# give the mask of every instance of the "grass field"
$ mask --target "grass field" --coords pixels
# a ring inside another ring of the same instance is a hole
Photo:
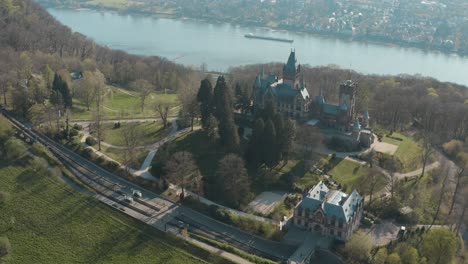
[[[421,155],[421,148],[416,141],[411,138],[398,133],[393,133],[392,136],[393,137],[402,139],[402,141],[386,136],[383,137],[382,141],[388,143],[393,144],[399,146],[397,150],[394,155],[398,159],[402,162],[403,166],[402,172],[407,172],[412,171],[421,167],[422,166]]]
[[[139,140],[138,146],[143,146],[151,144],[156,142],[160,140],[167,135],[171,128],[163,129],[162,122],[135,122],[131,123],[121,123],[121,128],[112,128],[115,126],[112,124],[105,124],[105,142],[112,145],[121,146],[125,146],[123,134],[124,130],[127,126],[136,126],[138,130],[142,132],[142,136]]]
[[[306,170],[304,162],[298,159],[291,159],[284,165],[282,161],[280,164],[273,168],[274,176],[274,182],[273,186],[284,190],[288,190],[292,187],[288,185],[288,175],[299,179],[296,183],[298,188],[303,189],[311,186],[319,182],[319,175],[314,174],[307,170]],[[263,191],[266,188],[263,186],[259,186],[259,192]]]
[[[342,185],[346,185],[348,193],[354,189],[358,189],[361,178],[365,176],[369,172],[370,168],[364,165],[356,163],[355,162],[343,159],[335,158],[335,160],[331,162],[335,165],[332,165],[332,169],[328,173],[334,180]],[[380,180],[375,188],[376,192],[386,186],[387,181],[384,175],[381,175]]]
[[[5,263],[204,263],[208,262],[217,263],[229,262],[174,237],[166,235],[103,204],[85,196],[73,190],[56,177],[39,175],[26,169],[22,166],[8,166],[5,162],[0,160],[0,190],[8,192],[12,199],[5,205],[0,205],[0,236],[7,236],[12,244],[12,254]]]
[[[101,146],[101,151],[111,158],[121,163],[125,163],[124,151],[119,149],[104,147],[106,146]],[[137,160],[135,165],[135,169],[139,169],[139,167],[144,161],[149,152],[149,151],[145,149],[142,149],[138,150],[138,155]]]
[[[115,87],[111,87],[104,100],[104,111],[107,118],[122,118],[153,117],[157,116],[153,106],[156,101],[160,100],[176,105],[178,104],[176,94],[158,94],[154,93],[150,94],[146,100],[144,112],[141,112],[140,101],[137,93],[125,90]],[[91,106],[89,112],[83,103],[74,98],[73,103],[72,112],[73,114],[72,119],[84,119],[89,120],[92,116],[94,105]],[[170,115],[174,115],[178,113],[173,109],[170,113]]]

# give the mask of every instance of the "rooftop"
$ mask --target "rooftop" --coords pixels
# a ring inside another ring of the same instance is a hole
[[[347,223],[355,213],[358,207],[362,201],[362,197],[355,190],[349,195],[343,192],[336,190],[331,190],[322,182],[320,182],[316,185],[306,194],[303,200],[300,205],[304,208],[314,211],[321,207],[323,211],[327,217],[336,217],[337,220],[340,219]]]

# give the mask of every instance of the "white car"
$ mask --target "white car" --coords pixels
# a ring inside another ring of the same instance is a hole
[[[124,196],[124,201],[129,202],[127,203],[132,203],[134,201],[132,197],[127,195]]]
[[[135,190],[133,190],[133,196],[134,196],[138,198],[142,198],[143,195],[142,195],[141,191]]]

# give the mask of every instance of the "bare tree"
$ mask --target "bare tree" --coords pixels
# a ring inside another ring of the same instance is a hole
[[[380,172],[374,169],[370,169],[372,170],[369,170],[365,177],[363,177],[360,183],[359,188],[360,191],[369,195],[369,205],[371,205],[373,201],[373,195],[375,191],[375,189],[379,183],[382,176]]]
[[[87,108],[87,110],[90,110],[90,107],[93,101],[94,92],[94,88],[96,80],[93,73],[86,70],[83,74],[83,78],[75,83],[75,96],[83,102]]]
[[[456,198],[461,186],[461,180],[464,175],[465,177],[464,170],[465,172],[465,168],[461,168],[457,171],[456,176],[456,182],[455,189],[453,193],[453,195],[451,199],[451,203],[448,215],[451,215],[456,201]]]
[[[164,168],[167,178],[175,184],[180,186],[182,189],[182,200],[185,196],[185,189],[190,188],[195,185],[197,186],[200,175],[200,173],[192,154],[188,152],[184,151],[174,153],[171,157],[166,163]]]
[[[93,85],[94,94],[94,98],[96,106],[96,109],[93,115],[93,125],[96,132],[96,136],[98,143],[98,150],[101,151],[101,141],[103,140],[104,136],[103,120],[104,118],[103,104],[105,89],[105,81],[104,76],[99,72],[95,72],[95,81]]]
[[[468,201],[465,200],[467,199],[460,199],[458,203],[459,207],[461,207],[461,211],[459,214],[457,219],[455,223],[455,232],[458,233],[459,233],[461,227],[464,223],[466,213],[468,206]],[[466,194],[468,194],[468,188],[467,190],[465,186],[461,193],[462,197],[466,197]]]
[[[445,175],[443,179],[439,197],[436,211],[434,215],[431,223],[428,229],[429,229],[433,226],[439,215],[440,209],[443,202],[443,200],[445,193],[445,189],[447,185],[447,181],[449,177],[449,173],[445,173]],[[445,170],[444,172],[446,172]]]
[[[235,154],[228,154],[220,161],[217,172],[219,184],[221,189],[223,193],[223,197],[230,203],[240,207],[243,199],[250,190],[250,184],[244,162],[242,158]]]
[[[143,115],[144,115],[144,110],[146,101],[148,97],[151,93],[153,89],[153,87],[149,81],[143,79],[139,79],[135,81],[130,85],[138,92],[138,93],[140,101],[140,108]]]
[[[10,89],[11,89],[12,81],[12,77],[10,72],[6,72],[4,73],[0,73],[0,86],[1,92],[3,96],[3,101],[5,106],[7,106],[7,94]]]
[[[200,108],[198,103],[197,98],[198,89],[195,89],[189,86],[188,86],[181,88],[178,94],[179,94],[179,99],[182,105],[182,111],[187,115],[190,120],[191,131],[193,131],[194,121],[197,116],[199,116]]]
[[[433,146],[433,140],[434,142],[433,136],[428,132],[423,130],[421,140],[422,138],[421,150],[422,148],[421,155],[422,165],[422,170],[421,174],[419,178],[421,178],[424,176],[427,163],[432,155],[436,152]]]
[[[164,129],[167,128],[168,112],[169,114],[170,105],[169,103],[162,100],[158,99],[155,104],[154,106],[156,111],[159,115],[163,123],[163,127]]]
[[[124,164],[128,170],[130,165],[136,160],[138,143],[139,143],[143,135],[142,131],[136,126],[135,126],[131,124],[126,124],[122,131],[122,135],[124,142],[125,149],[124,152]]]

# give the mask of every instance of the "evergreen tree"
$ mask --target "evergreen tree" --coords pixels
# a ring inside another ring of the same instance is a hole
[[[205,129],[208,127],[208,121],[209,117],[213,112],[213,91],[211,82],[207,79],[205,79],[201,81],[201,83],[200,88],[197,95],[197,99],[200,105],[200,109],[201,117],[202,128]]]
[[[235,97],[236,101],[235,102],[235,106],[236,110],[240,110],[244,114],[251,110],[251,97],[250,95],[252,91],[248,89],[249,85],[242,85],[238,82],[237,81],[235,88]]]
[[[220,76],[217,81],[214,91],[215,116],[219,122],[219,134],[222,145],[226,146],[227,152],[239,152],[239,143],[240,141],[236,126],[233,119],[232,110],[233,112],[231,97],[227,85],[223,76]]]
[[[208,134],[208,136],[213,143],[217,141],[219,138],[218,128],[219,124],[218,120],[211,114],[210,114],[207,120],[207,124],[206,130]]]
[[[250,168],[255,169],[259,167],[262,163],[264,159],[262,150],[263,146],[263,138],[265,126],[263,119],[258,118],[255,123],[253,128],[252,133],[247,151],[246,156],[247,161]]]
[[[264,135],[263,150],[263,155],[262,155],[265,159],[265,164],[271,168],[272,167],[278,162],[279,156],[278,158],[277,143],[277,138],[274,123],[270,120],[268,120],[265,125]]]
[[[288,161],[290,153],[291,153],[293,149],[293,145],[296,135],[296,124],[294,120],[290,119],[288,119],[284,124],[282,132],[281,147],[280,152],[281,150],[282,158],[283,160]]]
[[[261,112],[260,110],[260,117],[264,119],[263,120],[267,121],[268,120],[273,120],[275,116],[276,110],[274,103],[272,100],[267,100],[265,104],[265,106]]]
[[[280,114],[275,114],[273,120],[272,119],[275,128],[276,136],[276,152],[278,159],[282,158],[283,149],[286,142],[285,133],[283,118]]]
[[[72,106],[72,99],[71,92],[66,81],[62,79],[60,75],[56,73],[54,77],[54,80],[52,86],[52,92],[51,97],[50,99],[52,103],[57,105],[61,102],[58,100],[58,96],[57,93],[60,93],[62,100],[62,102],[65,108],[71,108]]]

